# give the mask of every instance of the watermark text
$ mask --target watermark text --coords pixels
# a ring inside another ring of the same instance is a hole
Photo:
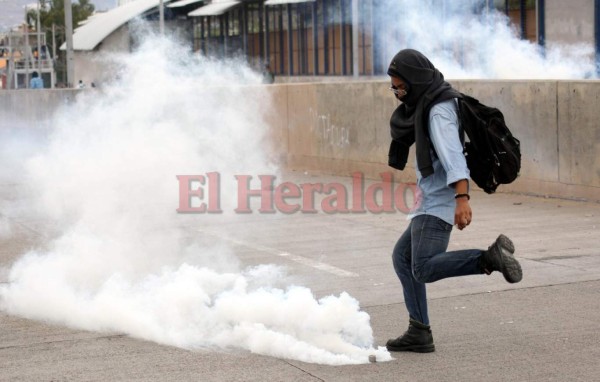
[[[300,212],[308,214],[322,212],[327,214],[346,213],[391,213],[400,212],[408,214],[420,203],[420,193],[415,183],[395,183],[391,172],[379,173],[380,179],[366,185],[364,174],[360,172],[354,172],[350,184],[345,184],[340,182],[296,183],[288,181],[278,183],[276,175],[234,175],[237,188],[237,204],[232,211],[243,214],[254,213],[280,213],[291,214]],[[221,205],[221,175],[217,172],[210,172],[202,175],[180,175],[176,177],[179,183],[179,206],[176,212],[198,214],[223,212]]]

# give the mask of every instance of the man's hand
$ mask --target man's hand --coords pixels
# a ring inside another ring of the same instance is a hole
[[[455,215],[454,224],[461,230],[470,224],[472,219],[472,212],[471,208],[469,204],[468,187],[468,179],[463,179],[458,181],[454,184],[455,192],[457,196],[456,201]]]
[[[456,199],[456,203],[455,216],[454,222],[457,226],[459,230],[462,230],[471,223],[472,217],[472,211],[467,197],[460,197]]]

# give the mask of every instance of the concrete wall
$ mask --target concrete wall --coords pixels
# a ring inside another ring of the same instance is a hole
[[[514,135],[522,141],[522,169],[520,177],[513,184],[500,186],[499,192],[509,191],[557,197],[600,201],[600,127],[597,123],[600,112],[597,107],[600,96],[600,81],[485,81],[450,81],[459,90],[473,95],[484,103],[498,107],[504,112],[507,123]],[[273,85],[277,109],[281,114],[271,122],[281,155],[286,158],[288,169],[344,175],[360,170],[373,179],[382,171],[393,171],[398,181],[415,181],[413,168],[400,172],[387,167],[387,152],[389,145],[389,118],[397,104],[387,89],[388,81],[371,82]]]
[[[522,174],[513,184],[501,186],[499,192],[510,191],[558,197],[600,201],[600,131],[599,120],[600,81],[496,81],[463,80],[450,82],[458,89],[502,110],[513,133],[522,141]],[[377,179],[380,172],[393,171],[396,181],[415,181],[413,168],[400,172],[387,167],[387,154],[390,140],[389,118],[397,103],[388,90],[388,81],[366,81],[364,82],[288,84],[269,85],[274,112],[267,116],[266,124],[271,138],[273,155],[288,169],[346,176],[359,170],[369,177]],[[32,128],[45,123],[56,109],[74,99],[79,94],[77,90],[22,90],[18,91],[0,91],[0,128],[11,127],[17,121],[20,128]]]
[[[4,90],[0,91],[0,129],[29,128],[34,128],[43,127],[48,124],[53,113],[63,106],[68,104],[74,100],[77,94],[77,90],[47,89],[42,90],[32,89],[22,90]]]

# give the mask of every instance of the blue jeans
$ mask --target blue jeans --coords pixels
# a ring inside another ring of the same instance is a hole
[[[452,226],[439,218],[431,215],[418,215],[412,219],[409,226],[395,245],[392,256],[394,268],[402,284],[405,304],[411,318],[429,326],[425,283],[434,282],[444,278],[484,273],[479,267],[479,258],[482,254],[482,250],[472,249],[446,252],[452,230]]]

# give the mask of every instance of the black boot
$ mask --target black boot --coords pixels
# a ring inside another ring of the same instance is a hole
[[[424,324],[410,318],[408,330],[401,336],[395,339],[391,339],[387,341],[386,347],[388,351],[411,351],[421,353],[435,352],[435,347],[433,341],[432,333],[429,325]]]
[[[509,238],[501,234],[486,252],[485,250],[480,258],[480,266],[487,275],[494,271],[500,271],[508,283],[516,283],[522,280],[522,269],[519,263],[513,255],[515,250],[513,243]]]

